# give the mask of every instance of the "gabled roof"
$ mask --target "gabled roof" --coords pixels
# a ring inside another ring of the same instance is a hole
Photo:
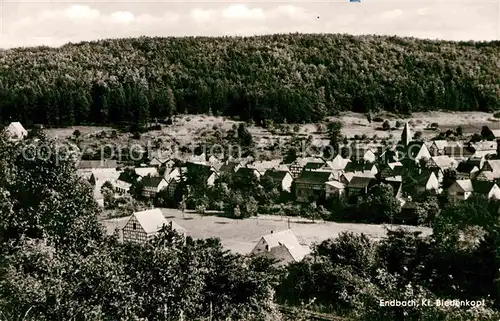
[[[241,165],[239,164],[241,163],[233,161],[229,161],[226,163],[221,165],[219,169],[220,172],[223,173],[234,173],[237,167]]]
[[[442,169],[444,169],[452,167],[456,164],[456,161],[448,156],[444,155],[439,155],[441,156],[435,156],[431,157],[431,159],[436,165],[438,167]]]
[[[357,162],[350,162],[345,166],[344,171],[347,172],[354,172],[371,171],[375,165],[374,163],[367,163],[361,164]]]
[[[156,208],[154,209],[146,210],[144,211],[136,212],[132,214],[137,220],[141,226],[147,234],[154,234],[158,232],[164,225],[172,224],[172,228],[181,233],[185,233],[187,231],[176,223],[172,221],[170,222],[166,220],[161,210],[161,209]]]
[[[134,170],[136,174],[142,177],[144,177],[148,175],[152,175],[156,176],[158,173],[158,169],[155,167],[136,167]]]
[[[19,137],[23,137],[28,134],[27,133],[26,129],[24,128],[20,122],[11,122],[5,129],[5,131],[8,135],[13,136]]]
[[[456,180],[455,184],[456,183],[464,192],[473,192],[473,187],[472,182],[470,179],[466,179],[464,180]]]
[[[443,151],[443,154],[452,157],[469,157],[475,154],[475,149],[471,147],[465,146],[446,146]]]
[[[263,161],[257,161],[250,164],[248,164],[248,167],[257,169],[260,172],[264,172],[267,170],[273,169],[279,166],[281,162],[281,160],[279,159],[273,159],[275,160]]]
[[[436,150],[440,150],[440,151],[445,149],[445,147],[449,146],[449,145],[448,141],[444,140],[436,140],[432,142],[431,146],[433,145],[438,149]]]
[[[162,180],[164,180],[164,177],[151,177],[145,176],[141,181],[142,185],[146,187],[155,187],[155,188],[159,186]]]
[[[255,170],[257,169],[245,167],[241,167],[235,172],[235,176],[240,177],[256,177],[256,175],[255,173],[259,171]]]
[[[341,156],[342,155],[337,155],[334,159],[330,161],[326,161],[327,166],[332,170],[344,170],[348,163],[352,162],[351,161],[350,159],[346,159]]]
[[[112,169],[117,167],[117,161],[115,160],[82,160],[78,162],[77,168],[80,169],[102,169],[107,168]]]
[[[433,171],[429,170],[424,170],[416,177],[417,185],[426,185],[429,180],[433,174],[437,179],[437,177]]]
[[[478,168],[479,170],[479,167],[472,162],[467,161],[463,161],[459,163],[456,169],[457,172],[459,173],[463,173],[470,174],[474,168]]]
[[[332,173],[327,171],[303,171],[295,180],[296,183],[311,184],[323,184],[328,181],[329,181],[331,176],[332,176]]]
[[[490,181],[478,180],[473,180],[472,183],[474,193],[484,194],[488,194],[495,185],[496,185],[495,182]]]
[[[138,176],[134,173],[126,172],[121,172],[117,180],[122,181],[127,183],[132,184],[137,181]]]
[[[309,162],[303,166],[304,170],[314,170],[322,168],[324,165],[325,167],[325,162]]]
[[[373,177],[359,176],[353,176],[348,185],[349,188],[366,188],[370,186],[375,180]]]
[[[345,184],[342,183],[338,181],[329,181],[325,183],[325,184],[333,187],[339,189],[343,189],[345,188]]]
[[[272,179],[277,181],[281,181],[285,178],[287,174],[291,174],[287,171],[281,170],[277,170],[269,169],[271,170],[267,170],[264,175],[265,176],[272,178]]]
[[[488,163],[492,169],[493,172],[500,172],[500,160],[489,160],[485,161],[485,164]]]
[[[475,150],[478,151],[489,151],[496,150],[497,146],[497,142],[495,141],[482,141],[475,143],[472,145]]]
[[[308,251],[301,245],[296,237],[290,229],[276,232],[262,236],[264,240],[269,247],[271,249],[275,247],[284,246],[288,249],[295,261],[299,261],[302,260]]]

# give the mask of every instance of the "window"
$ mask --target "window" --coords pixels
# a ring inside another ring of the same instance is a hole
[[[269,251],[269,245],[266,245],[265,247],[266,251]]]
[[[136,230],[136,223],[133,223],[133,230]]]

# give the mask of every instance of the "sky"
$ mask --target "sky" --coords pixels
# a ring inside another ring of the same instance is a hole
[[[391,35],[450,40],[500,40],[500,0],[427,0],[413,1],[363,0],[359,3],[351,3],[347,0],[313,1],[269,1],[257,0],[244,2],[240,1],[146,0],[141,1],[95,0],[86,2],[34,0],[0,0],[0,48],[43,45],[58,46],[66,43],[119,37],[150,36],[206,36],[239,35],[248,36],[265,34],[298,32],[305,33],[334,33]]]

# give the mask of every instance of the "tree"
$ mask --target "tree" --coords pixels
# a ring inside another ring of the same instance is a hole
[[[456,135],[458,136],[462,136],[463,134],[463,130],[462,126],[458,126],[456,129]]]
[[[368,220],[380,223],[388,220],[392,221],[400,211],[401,207],[401,203],[395,198],[393,189],[391,185],[382,183],[380,183],[370,188],[368,195],[364,201],[363,205],[365,216]]]
[[[38,140],[25,140],[15,144],[10,143],[2,136],[0,140],[0,174],[0,193],[3,197],[0,207],[7,210],[0,212],[0,239],[2,243],[13,239],[18,240],[21,236],[35,238],[47,237],[56,244],[70,247],[75,250],[79,249],[83,251],[89,247],[93,241],[101,241],[102,233],[97,218],[100,212],[98,205],[94,201],[90,185],[81,181],[75,173],[73,159],[69,151],[57,148],[55,142],[46,138]],[[37,149],[42,152],[37,155],[33,152]]]
[[[383,130],[387,131],[391,129],[391,128],[390,124],[388,120],[385,120],[382,126]]]
[[[340,143],[342,139],[341,131],[342,127],[342,123],[339,121],[334,121],[329,123],[327,127],[329,142],[330,145],[333,149],[335,153],[338,153],[340,148]]]

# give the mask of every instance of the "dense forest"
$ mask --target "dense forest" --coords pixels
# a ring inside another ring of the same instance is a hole
[[[40,47],[11,49],[0,53],[0,123],[18,120],[26,124],[42,124],[57,126],[97,123],[106,124],[131,124],[140,126],[155,118],[163,118],[175,113],[211,113],[255,120],[259,124],[265,119],[293,122],[305,122],[316,121],[340,111],[366,112],[380,109],[400,113],[429,110],[493,110],[500,107],[500,42],[450,42],[379,36],[289,34],[253,37],[187,38],[138,38],[107,40],[66,45],[59,48]]]

